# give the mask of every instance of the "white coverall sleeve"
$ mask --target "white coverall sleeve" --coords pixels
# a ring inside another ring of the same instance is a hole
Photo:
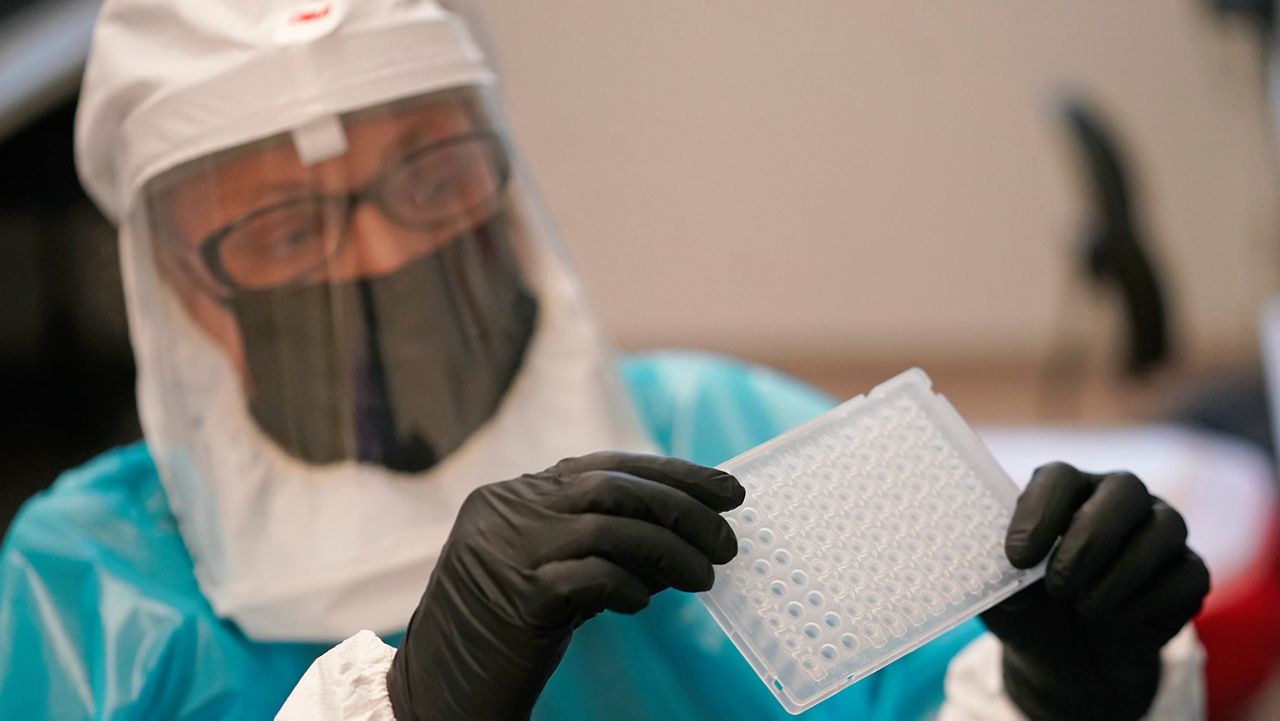
[[[988,632],[972,642],[950,663],[945,682],[946,699],[937,721],[1027,721],[1025,717],[1004,693],[1001,668],[1001,649],[999,641]],[[1205,713],[1203,674],[1204,653],[1192,628],[1189,624],[1162,650],[1162,675],[1156,697],[1146,719],[1153,721],[1202,721]]]
[[[395,721],[388,695],[385,677],[396,651],[371,631],[361,631],[316,659],[298,683],[276,716],[276,721]]]
[[[395,721],[387,693],[385,677],[396,651],[369,631],[361,631],[317,659],[304,675],[277,715],[275,721]],[[1000,666],[1000,643],[989,632],[975,640],[952,661],[945,680],[946,699],[937,721],[1027,721],[1025,717],[1004,694]],[[1162,651],[1163,671],[1159,689],[1147,719],[1154,721],[1200,721],[1204,718],[1203,651],[1192,629],[1188,625]]]

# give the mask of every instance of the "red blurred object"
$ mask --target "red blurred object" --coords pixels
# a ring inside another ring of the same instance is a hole
[[[1266,541],[1248,570],[1214,588],[1194,626],[1207,653],[1205,673],[1209,721],[1234,721],[1247,711],[1254,697],[1266,681],[1280,670],[1280,508],[1272,514]]]

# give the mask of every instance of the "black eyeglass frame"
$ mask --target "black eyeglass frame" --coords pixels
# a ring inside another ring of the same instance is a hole
[[[511,163],[503,136],[494,130],[482,129],[459,134],[413,150],[384,169],[366,185],[343,194],[309,193],[256,209],[205,236],[197,246],[196,254],[216,283],[231,293],[258,290],[268,287],[285,287],[325,266],[345,248],[349,237],[348,230],[356,209],[365,202],[374,204],[383,215],[397,225],[413,230],[430,230],[447,226],[478,208],[495,205],[505,191],[511,177]],[[338,241],[315,265],[301,270],[291,278],[270,286],[246,286],[235,279],[222,261],[222,243],[232,234],[267,214],[291,205],[318,202],[330,205],[340,212],[343,224]],[[492,146],[494,158],[498,161],[498,179],[493,191],[480,202],[447,217],[424,223],[411,222],[399,216],[385,198],[385,185],[395,173],[429,155],[466,142],[485,141]]]

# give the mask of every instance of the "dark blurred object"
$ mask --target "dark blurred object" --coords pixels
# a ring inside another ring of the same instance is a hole
[[[15,14],[21,12],[32,6],[47,4],[47,0],[4,0],[0,5],[0,23]]]
[[[1202,383],[1176,406],[1170,418],[1175,422],[1247,441],[1267,452],[1270,457],[1275,458],[1275,446],[1266,383],[1261,370],[1250,370],[1209,379]]]
[[[57,474],[111,446],[136,438],[139,434],[133,401],[133,366],[128,344],[114,233],[83,195],[74,172],[71,138],[74,108],[66,104],[0,144],[0,265],[0,396],[0,446],[0,530],[6,526],[22,500],[46,486]]]
[[[51,0],[17,3],[9,1],[0,10],[0,400],[0,531],[4,530],[21,502],[50,483],[57,474],[114,445],[138,438],[139,432],[133,400],[134,372],[128,343],[114,233],[80,190],[73,159],[74,102],[97,0]]]
[[[1125,372],[1134,377],[1146,376],[1168,359],[1172,346],[1169,312],[1162,287],[1148,251],[1135,226],[1135,215],[1128,180],[1129,174],[1113,135],[1106,127],[1095,107],[1080,97],[1072,97],[1063,105],[1062,113],[1080,156],[1092,204],[1092,215],[1085,227],[1082,250],[1085,269],[1091,281],[1117,291],[1122,302],[1127,322]]]
[[[1227,16],[1239,17],[1253,24],[1265,35],[1269,35],[1274,31],[1275,21],[1275,9],[1274,0],[1207,0],[1208,6],[1213,10]]]
[[[87,54],[93,24],[100,4],[100,0],[0,0],[0,140],[39,119],[74,96]]]

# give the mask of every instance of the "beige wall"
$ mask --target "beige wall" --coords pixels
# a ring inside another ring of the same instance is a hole
[[[1075,236],[1080,201],[1060,128],[1051,114],[1055,88],[1074,83],[1103,101],[1141,171],[1141,200],[1199,354],[1251,347],[1254,307],[1261,296],[1280,286],[1280,217],[1257,51],[1249,32],[1219,23],[1192,0],[1146,0],[1043,3],[979,2],[855,2],[472,0],[505,78],[503,90],[515,134],[606,321],[625,345],[698,345],[767,357],[788,353],[844,357],[1037,357],[1046,351],[1064,296],[1067,256]]]

